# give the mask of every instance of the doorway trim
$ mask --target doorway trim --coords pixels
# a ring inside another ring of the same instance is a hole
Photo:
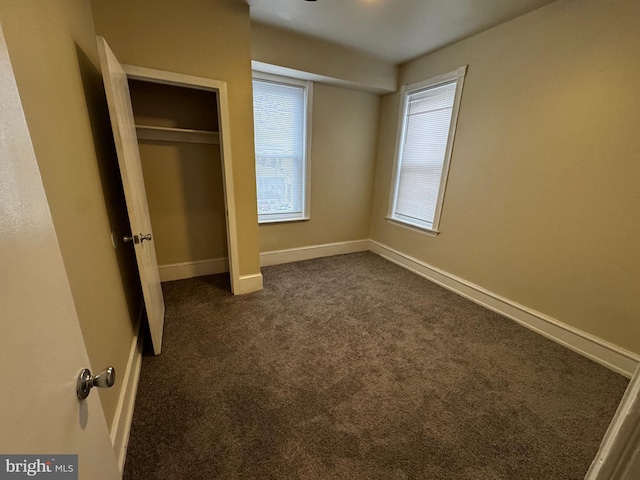
[[[599,450],[584,480],[630,480],[639,478],[640,470],[640,365],[631,380],[620,404],[601,443]]]
[[[216,92],[218,99],[217,105],[218,109],[220,146],[222,161],[223,186],[226,214],[228,252],[229,258],[229,271],[231,282],[231,290],[233,294],[243,294],[240,277],[236,214],[234,190],[230,132],[229,107],[227,88],[227,83],[224,81],[137,66],[123,64],[122,66],[129,79],[197,89]]]

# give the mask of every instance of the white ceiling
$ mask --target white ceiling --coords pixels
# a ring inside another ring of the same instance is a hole
[[[352,49],[373,58],[396,64],[403,63],[541,7],[556,0],[319,0],[315,1],[295,0],[246,0],[250,7],[252,21],[271,25],[301,33]]]

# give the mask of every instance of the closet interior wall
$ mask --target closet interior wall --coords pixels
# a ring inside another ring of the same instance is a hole
[[[218,134],[217,96],[215,92],[138,80],[129,80],[130,90],[147,195],[158,261],[161,271],[163,267],[179,264],[186,264],[227,257],[227,238],[221,155]]]

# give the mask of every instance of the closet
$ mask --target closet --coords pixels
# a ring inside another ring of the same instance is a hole
[[[203,274],[228,271],[228,242],[218,112],[218,93],[214,91],[129,78],[129,87],[152,227],[161,280],[166,281]]]

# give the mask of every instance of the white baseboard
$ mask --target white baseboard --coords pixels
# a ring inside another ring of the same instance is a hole
[[[229,272],[229,267],[228,258],[221,258],[162,265],[159,268],[160,278],[161,282],[186,279],[195,277]],[[237,290],[233,294],[246,294],[261,290],[263,286],[262,273],[240,276]]]
[[[308,246],[282,250],[269,251],[260,253],[260,266],[268,266],[294,262],[329,256],[367,251],[369,250],[369,240],[357,240],[355,241],[348,241]]]
[[[640,361],[640,356],[559,321],[542,313],[498,295],[470,282],[446,272],[375,241],[371,240],[369,249],[373,252],[478,304],[511,319],[528,328],[627,377],[631,378]]]
[[[263,289],[263,277],[261,273],[256,273],[258,274],[242,275],[240,276],[238,285],[239,287],[238,291],[233,294],[239,294],[241,295],[255,292]]]
[[[142,339],[140,334],[141,330],[139,326],[138,333],[133,339],[126,369],[123,376],[121,392],[113,422],[110,436],[113,447],[121,473],[123,473],[127,450],[136,397],[140,375],[142,360]]]
[[[316,258],[365,251],[369,250],[369,240],[350,241],[308,246],[296,248],[264,252],[260,254],[260,266],[267,266],[294,262]],[[160,280],[163,282],[190,278],[207,275],[229,272],[228,257],[160,265],[159,268]],[[255,290],[258,284],[258,280],[250,275],[240,279],[244,285],[240,289],[244,294]],[[263,280],[259,279],[260,285]]]
[[[186,279],[201,276],[229,272],[228,258],[224,257],[220,258],[203,260],[162,265],[159,266],[159,273],[161,282]]]

